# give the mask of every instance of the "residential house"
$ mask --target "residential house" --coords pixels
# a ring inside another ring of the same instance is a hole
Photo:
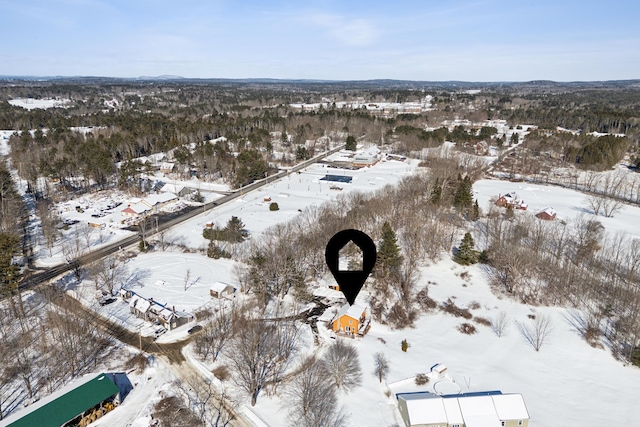
[[[149,320],[155,322],[162,324],[167,330],[172,330],[185,324],[192,320],[193,316],[188,313],[176,311],[175,307],[169,308],[161,304],[152,301],[152,303],[149,309]]]
[[[503,394],[499,391],[490,391],[442,396],[428,392],[398,393],[396,397],[398,404],[398,408],[406,427],[527,427],[530,418],[525,404],[521,394]]]
[[[335,332],[349,334],[349,335],[364,334],[369,323],[369,319],[367,319],[366,307],[358,304],[351,305],[345,304],[340,310],[335,318],[332,322],[332,328]]]
[[[170,192],[162,192],[164,193],[154,194],[150,195],[143,199],[141,203],[145,204],[149,209],[153,213],[157,213],[165,206],[172,202],[177,200],[177,196]]]
[[[511,192],[504,195],[499,195],[499,196],[495,204],[499,207],[511,207],[517,209],[523,210],[527,210],[528,206],[523,200],[519,198],[515,192]]]
[[[536,214],[535,216],[540,219],[550,221],[555,219],[557,214],[557,213],[554,209],[550,208],[547,208],[542,211]]]
[[[145,320],[150,320],[150,314],[149,310],[151,306],[151,301],[139,296],[134,294],[129,302],[130,313],[134,314],[137,317],[141,318]]]
[[[233,294],[237,289],[232,286],[223,282],[216,282],[211,285],[210,290],[210,295],[215,298],[221,298],[229,296]]]
[[[175,163],[167,162],[162,162],[160,166],[160,172],[166,174],[173,173],[175,170]]]
[[[123,217],[135,218],[144,217],[150,213],[150,209],[148,205],[142,202],[140,202],[135,204],[126,206],[128,207],[120,211]]]

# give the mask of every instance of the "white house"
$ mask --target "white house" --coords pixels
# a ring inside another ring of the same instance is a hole
[[[428,392],[400,393],[396,395],[399,411],[407,427],[511,427],[528,426],[529,420],[529,414],[521,394],[503,394],[498,391],[493,391],[442,396]]]
[[[141,203],[146,204],[153,213],[157,213],[161,208],[172,202],[177,200],[177,196],[170,192],[162,192],[164,193],[154,194],[150,195],[143,199]]]
[[[134,218],[143,217],[150,213],[150,208],[146,203],[140,202],[135,204],[126,206],[128,207],[121,211],[122,217],[127,217]]]

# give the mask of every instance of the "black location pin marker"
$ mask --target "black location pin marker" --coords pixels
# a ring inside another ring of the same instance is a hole
[[[350,305],[353,305],[358,294],[367,278],[373,269],[375,265],[377,254],[375,243],[368,235],[361,231],[353,229],[347,229],[339,232],[330,239],[326,247],[325,256],[326,262],[335,279]],[[363,255],[362,270],[339,270],[339,252],[350,240],[361,249]]]

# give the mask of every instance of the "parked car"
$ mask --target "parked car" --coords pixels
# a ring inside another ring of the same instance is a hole
[[[191,334],[195,333],[203,329],[201,325],[196,325],[194,326],[188,330],[188,333]]]
[[[104,306],[112,303],[116,301],[116,298],[112,297],[104,297],[99,300],[99,304],[102,306]]]
[[[154,338],[158,338],[163,334],[167,331],[166,330],[164,327],[160,327],[154,331]]]

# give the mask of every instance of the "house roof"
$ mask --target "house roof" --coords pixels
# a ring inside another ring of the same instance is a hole
[[[138,215],[143,213],[149,210],[149,207],[142,202],[140,202],[129,206],[122,211],[123,212],[138,214]]]
[[[395,398],[406,402],[410,425],[423,424],[463,424],[468,427],[501,427],[501,421],[530,419],[530,418],[521,394],[502,394],[498,391],[489,391],[446,396],[441,396],[428,392],[398,393]]]
[[[177,196],[170,192],[161,192],[163,193],[149,195],[142,201],[149,206],[154,206],[157,204],[164,203],[168,202],[177,198]]]
[[[521,394],[505,394],[492,396],[493,401],[497,415],[502,420],[512,420],[529,419],[529,415],[523,398]]]
[[[448,422],[448,424],[464,424],[464,419],[457,399],[441,399],[444,407]]]
[[[84,377],[64,387],[26,408],[11,415],[0,422],[0,426],[23,427],[37,426],[42,427],[58,427],[73,419],[80,414],[119,392],[118,388],[106,374],[91,374]]]
[[[557,214],[557,213],[553,208],[547,207],[549,208],[546,208],[540,212],[539,213],[538,215],[545,213],[549,215],[549,216],[553,216]]]
[[[347,303],[342,307],[338,313],[337,318],[339,318],[345,315],[353,318],[354,319],[359,320],[362,316],[362,314],[366,311],[366,307],[362,305],[356,304],[350,305]]]
[[[139,311],[145,313],[149,309],[151,305],[150,301],[137,295],[134,295],[130,301],[129,303],[130,307],[134,307]]]
[[[501,423],[498,417],[493,403],[492,396],[469,396],[465,397],[457,398],[466,426],[469,427],[501,427]]]
[[[218,282],[214,282],[210,287],[210,290],[218,293],[223,292],[229,288],[235,289],[232,285],[222,282],[216,281]]]
[[[443,401],[439,396],[428,393],[403,393],[397,395],[397,399],[405,401],[407,409],[410,425],[429,424],[447,424],[448,422]]]

